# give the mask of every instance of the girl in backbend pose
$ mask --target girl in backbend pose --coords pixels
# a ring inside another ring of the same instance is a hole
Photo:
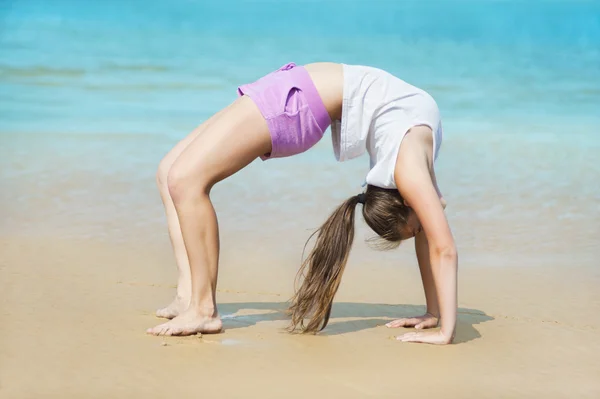
[[[301,267],[305,278],[290,303],[291,330],[299,329],[303,332],[316,332],[326,327],[334,297],[340,283],[353,240],[355,207],[360,203],[365,221],[391,247],[413,236],[426,298],[427,311],[424,315],[391,321],[387,327],[416,327],[419,331],[404,334],[397,338],[404,341],[444,344],[452,342],[455,330],[457,307],[457,251],[444,211],[445,203],[437,186],[434,165],[442,141],[442,128],[437,104],[427,93],[378,68],[330,63],[317,63],[300,66],[290,63],[254,82],[238,88],[238,99],[210,118],[174,147],[160,163],[157,175],[158,184],[167,215],[169,232],[179,271],[177,298],[156,315],[173,319],[148,330],[153,335],[184,335],[218,332],[223,328],[215,299],[219,256],[219,239],[216,215],[210,199],[210,192],[213,185],[242,169],[258,157],[264,160],[295,155],[305,151],[318,142],[330,125],[335,155],[340,162],[369,152],[371,168],[366,177],[367,190],[349,198],[338,207],[319,229],[315,245]],[[440,325],[440,330],[421,330]]]

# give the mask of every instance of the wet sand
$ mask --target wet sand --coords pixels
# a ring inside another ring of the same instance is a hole
[[[263,253],[237,253],[226,239],[221,268],[218,298],[225,328],[223,334],[186,337],[155,337],[144,334],[145,329],[160,322],[153,314],[154,309],[168,302],[174,291],[174,270],[169,245],[118,244],[94,240],[74,240],[61,238],[4,236],[0,240],[0,281],[2,325],[0,332],[0,393],[7,398],[56,397],[98,398],[167,397],[282,398],[326,397],[337,398],[389,397],[500,398],[597,398],[600,394],[600,383],[597,378],[600,367],[600,273],[596,265],[572,258],[567,267],[560,259],[539,264],[486,267],[473,256],[461,262],[459,296],[459,321],[455,344],[444,347],[396,342],[392,337],[402,331],[382,326],[393,318],[422,312],[424,302],[417,269],[409,245],[397,252],[400,266],[377,265],[378,256],[367,257],[360,245],[351,260],[334,306],[330,325],[318,336],[291,335],[283,331],[288,320],[280,311],[291,294],[298,254],[268,256]]]

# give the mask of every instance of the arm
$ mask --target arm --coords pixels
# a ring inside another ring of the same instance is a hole
[[[433,277],[431,264],[430,260],[429,245],[425,231],[420,231],[415,237],[415,249],[426,299],[427,315],[433,316],[435,318],[436,326],[440,316],[439,311],[439,307],[437,293]],[[445,209],[447,204],[438,187],[434,174],[433,179],[433,183],[435,187],[443,209]],[[416,327],[419,328],[418,324]]]
[[[422,230],[415,237],[415,249],[426,300],[426,313],[421,316],[417,316],[401,318],[387,323],[386,326],[391,328],[406,327],[412,327],[419,329],[437,327],[440,315],[437,294],[431,267],[429,253],[429,246],[426,235]],[[443,208],[445,209],[446,203],[439,190],[434,179],[434,184],[436,184],[436,190]]]
[[[427,313],[437,319],[440,317],[437,293],[434,281],[430,262],[429,247],[426,235],[422,230],[415,237],[415,249],[418,262],[426,300],[427,309]]]
[[[452,342],[455,332],[457,308],[457,254],[455,244],[445,214],[432,171],[430,157],[427,152],[428,144],[421,134],[408,135],[400,149],[395,171],[395,179],[400,193],[417,214],[427,240],[430,269],[434,287],[437,295],[441,320],[441,331],[437,331],[410,333],[399,338],[404,341],[425,342],[443,344]],[[420,262],[420,266],[427,267],[426,262]]]
[[[438,326],[439,318],[439,309],[436,289],[431,271],[429,256],[429,248],[427,238],[424,232],[422,231],[415,236],[415,248],[421,276],[426,299],[427,309],[425,315],[407,317],[394,320],[385,325],[390,328],[407,327],[413,327],[416,329],[424,329]]]

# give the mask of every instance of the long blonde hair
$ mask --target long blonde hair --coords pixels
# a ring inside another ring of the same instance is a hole
[[[404,238],[402,233],[411,211],[405,204],[398,191],[369,185],[365,193],[348,198],[334,211],[320,228],[312,234],[307,243],[316,233],[317,237],[314,247],[302,264],[297,276],[297,281],[303,279],[302,283],[291,300],[291,304],[288,311],[291,316],[290,332],[299,328],[303,333],[315,333],[327,327],[334,297],[340,285],[342,277],[350,252],[354,237],[355,209],[358,203],[364,202],[362,212],[366,223],[380,238],[382,242],[386,243],[385,248],[395,248]],[[304,325],[304,320],[310,316],[309,324]]]

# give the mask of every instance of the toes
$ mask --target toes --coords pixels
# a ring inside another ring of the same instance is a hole
[[[158,326],[155,327],[151,328],[149,328],[145,331],[149,334],[156,335],[158,334],[156,334]]]
[[[159,336],[163,335],[166,336],[185,336],[192,335],[206,331],[210,331],[211,323],[207,324],[204,320],[199,322],[187,320],[181,316],[180,316],[170,321],[149,329],[148,328],[147,333]],[[219,332],[222,328],[220,322],[214,327],[215,332]]]
[[[164,332],[169,329],[168,328],[167,323],[165,323],[148,329],[147,332],[148,334],[157,335],[155,336],[165,335]]]
[[[175,336],[182,335],[182,328],[178,326],[166,324],[164,329],[162,333],[162,335],[169,336]]]
[[[147,333],[158,336],[171,336],[184,335],[188,335],[185,329],[179,326],[171,324],[173,322],[167,322],[147,330]]]
[[[171,331],[171,335],[178,336],[187,336],[192,335],[197,333],[197,329],[193,328],[189,328],[189,326],[187,327],[177,327],[172,329]]]

